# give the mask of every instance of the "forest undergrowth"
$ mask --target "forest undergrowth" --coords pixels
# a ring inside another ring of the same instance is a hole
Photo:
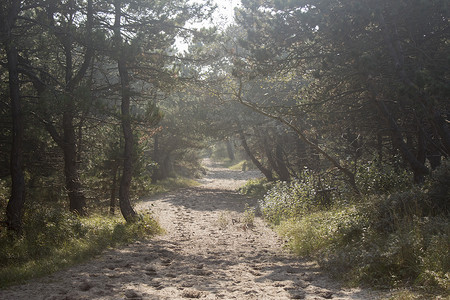
[[[252,180],[242,187],[240,192],[261,197],[260,208],[265,218],[285,239],[289,248],[297,255],[314,259],[333,276],[352,286],[361,285],[368,285],[372,287],[395,289],[393,299],[428,299],[436,297],[449,297],[450,257],[448,247],[450,240],[449,206],[450,192],[450,164],[447,162],[433,172],[433,176],[421,187],[413,186],[407,174],[399,174],[394,170],[378,169],[372,164],[361,169],[357,179],[363,195],[358,197],[347,192],[344,184],[340,185],[321,176],[321,191],[317,187],[317,178],[311,173],[305,171],[301,179],[288,182],[269,183],[265,180]]]
[[[29,199],[24,216],[24,225],[20,236],[9,233],[5,230],[0,231],[0,288],[23,282],[29,279],[44,276],[59,270],[91,259],[109,248],[128,244],[136,240],[148,238],[162,232],[151,211],[139,212],[139,219],[133,223],[127,223],[119,213],[113,215],[109,214],[109,200],[102,201],[98,200],[90,204],[89,215],[82,217],[68,211],[61,202],[38,199]],[[134,198],[165,193],[179,188],[198,185],[196,181],[185,178],[170,178],[155,184],[147,184],[135,190]],[[4,185],[1,191],[2,197],[8,195],[8,190]]]

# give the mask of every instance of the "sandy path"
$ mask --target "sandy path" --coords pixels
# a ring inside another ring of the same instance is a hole
[[[259,175],[256,171],[244,172],[222,169],[210,163],[208,174],[200,187],[183,189],[170,194],[146,200],[138,205],[138,209],[151,208],[159,218],[160,223],[167,230],[166,234],[144,242],[137,242],[121,249],[108,251],[100,257],[89,262],[19,286],[0,291],[0,299],[185,299],[190,298],[213,299],[378,299],[375,293],[354,289],[343,289],[320,273],[316,265],[311,262],[299,260],[284,251],[276,234],[267,227],[261,219],[256,218],[254,227],[248,228],[240,221],[246,204],[256,206],[256,200],[237,194],[234,190],[248,179]]]

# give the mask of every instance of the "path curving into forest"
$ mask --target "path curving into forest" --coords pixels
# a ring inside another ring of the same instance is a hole
[[[256,218],[254,227],[245,226],[242,221],[246,203],[252,206],[256,206],[256,200],[238,194],[235,190],[248,179],[260,175],[255,171],[233,171],[220,167],[207,160],[208,173],[199,187],[182,189],[172,193],[145,200],[138,205],[138,209],[152,209],[167,233],[148,241],[134,243],[120,249],[110,250],[92,261],[19,286],[0,291],[0,299],[51,299],[55,300],[102,299],[185,299],[193,298],[213,299],[379,299],[376,293],[364,290],[342,288],[322,274],[315,263],[295,258],[283,249],[281,240],[260,218]]]

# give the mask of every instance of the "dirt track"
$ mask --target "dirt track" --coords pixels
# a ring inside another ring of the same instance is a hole
[[[184,299],[190,298],[213,299],[380,299],[377,295],[368,291],[356,289],[343,289],[336,283],[323,276],[315,263],[298,259],[283,250],[282,243],[273,231],[261,219],[255,218],[255,227],[247,227],[242,221],[245,203],[255,207],[256,201],[235,192],[236,188],[244,183],[246,179],[259,175],[255,171],[243,172],[223,169],[207,161],[209,170],[200,187],[183,189],[176,192],[141,202],[136,208],[141,209],[151,208],[168,233],[145,242],[137,242],[117,250],[112,250],[86,264],[80,265],[31,282],[27,284],[0,291],[0,299]]]

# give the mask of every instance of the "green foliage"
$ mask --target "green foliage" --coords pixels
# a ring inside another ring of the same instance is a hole
[[[254,225],[255,211],[255,207],[250,207],[246,202],[244,211],[242,215],[241,221],[244,225],[248,226],[252,226]]]
[[[434,213],[445,212],[449,212],[450,210],[450,160],[446,160],[436,169],[427,183],[425,187],[429,199],[432,206],[431,209]]]
[[[229,224],[230,222],[231,216],[229,211],[222,211],[219,216],[217,220],[217,224],[221,229],[225,229]]]
[[[310,213],[301,218],[296,218],[287,219],[281,222],[277,229],[280,234],[289,238],[288,244],[295,253],[299,255],[320,257],[320,253],[324,253],[336,244],[346,239],[350,239],[354,232],[360,228],[360,224],[364,223],[363,220],[364,216],[359,213],[355,206],[339,208],[327,211],[318,211]]]
[[[306,214],[316,212],[322,208],[323,204],[317,196],[316,198],[317,193],[314,181],[312,176],[306,172],[305,172],[302,180],[295,180],[291,182],[277,182],[266,194],[260,204],[263,215],[271,222],[275,224],[279,224],[283,220],[292,218],[297,219],[302,217]]]
[[[4,287],[12,284],[21,282],[27,279],[51,273],[57,270],[89,259],[110,247],[121,245],[160,233],[161,229],[149,211],[139,216],[136,222],[129,224],[124,222],[122,218],[96,215],[81,218],[59,209],[45,207],[36,205],[33,209],[28,211],[24,218],[23,236],[12,236],[4,232],[0,232],[0,287]]]
[[[411,174],[403,168],[394,166],[387,164],[380,165],[373,161],[372,161],[359,167],[356,178],[356,182],[361,192],[366,195],[375,194],[382,194],[395,192],[404,190],[412,186]]]
[[[321,265],[340,278],[354,284],[365,282],[375,285],[390,286],[414,285],[429,291],[446,294],[449,290],[450,255],[448,249],[450,242],[450,228],[448,202],[442,200],[448,198],[448,163],[444,163],[424,186],[390,194],[366,196],[357,201],[336,201],[332,207],[321,206],[314,202],[311,191],[305,184],[291,183],[280,183],[269,191],[261,204],[264,215],[288,241],[288,245],[295,253],[317,259]]]
[[[257,198],[262,198],[274,185],[274,183],[270,182],[268,182],[266,178],[258,178],[256,179],[251,179],[246,182],[242,187],[240,187],[238,191],[242,194],[250,196]]]

